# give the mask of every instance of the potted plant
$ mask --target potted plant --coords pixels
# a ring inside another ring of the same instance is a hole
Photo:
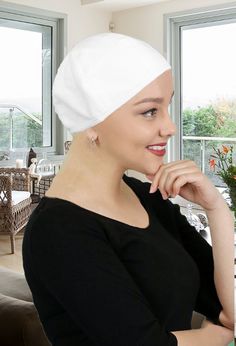
[[[234,216],[236,220],[236,166],[233,162],[233,147],[231,144],[230,146],[222,145],[221,148],[215,148],[213,145],[212,147],[215,153],[209,156],[212,157],[209,159],[210,169],[217,173],[215,174],[219,176],[227,186],[227,189],[231,200],[230,209],[234,212]]]

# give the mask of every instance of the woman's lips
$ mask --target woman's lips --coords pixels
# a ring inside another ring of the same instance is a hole
[[[164,156],[166,152],[166,150],[164,149],[160,150],[156,150],[148,148],[146,149],[155,155],[160,156]]]
[[[168,143],[156,143],[158,144],[153,144],[146,147],[149,151],[158,156],[164,156],[166,152],[166,144]]]

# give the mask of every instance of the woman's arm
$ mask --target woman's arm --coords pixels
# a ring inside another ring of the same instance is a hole
[[[233,339],[233,331],[227,328],[216,325],[207,320],[204,320],[200,329],[196,329],[179,331],[171,331],[176,337],[178,341],[178,346],[190,346],[188,345],[195,346],[227,346]]]
[[[234,241],[233,226],[233,218],[231,212],[223,198],[219,198],[217,206],[213,209],[206,209],[206,213],[208,218],[212,241],[214,264],[214,279],[217,292],[220,301],[223,307],[219,317],[220,322],[225,326],[233,330],[234,326],[234,308],[233,304],[234,300],[234,260],[233,247]]]
[[[202,173],[194,161],[188,160],[179,160],[162,165],[154,176],[146,176],[153,181],[149,192],[154,193],[158,187],[164,199],[167,199],[170,194],[173,198],[178,194],[184,198],[197,204],[201,205],[206,212],[209,222],[212,240],[212,244],[214,264],[214,280],[218,297],[224,310],[219,314],[220,322],[228,328],[233,329],[233,301],[234,273],[233,246],[234,242],[233,221],[233,217],[230,210],[225,201],[220,193],[206,175]]]

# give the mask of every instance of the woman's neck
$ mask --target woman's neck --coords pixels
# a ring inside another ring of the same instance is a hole
[[[85,195],[101,198],[113,202],[117,202],[123,199],[125,194],[130,191],[127,185],[122,178],[125,170],[120,167],[111,159],[99,151],[99,148],[90,148],[83,139],[76,138],[72,143],[61,168],[54,179],[48,192],[46,195],[62,196],[63,195],[68,198],[68,196],[74,197],[79,194],[83,193]]]

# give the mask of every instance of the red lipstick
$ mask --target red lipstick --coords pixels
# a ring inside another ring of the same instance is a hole
[[[152,153],[155,155],[160,156],[164,156],[166,152],[165,147],[167,143],[158,143],[156,144],[148,145],[146,148]],[[164,148],[161,148],[162,147]]]

